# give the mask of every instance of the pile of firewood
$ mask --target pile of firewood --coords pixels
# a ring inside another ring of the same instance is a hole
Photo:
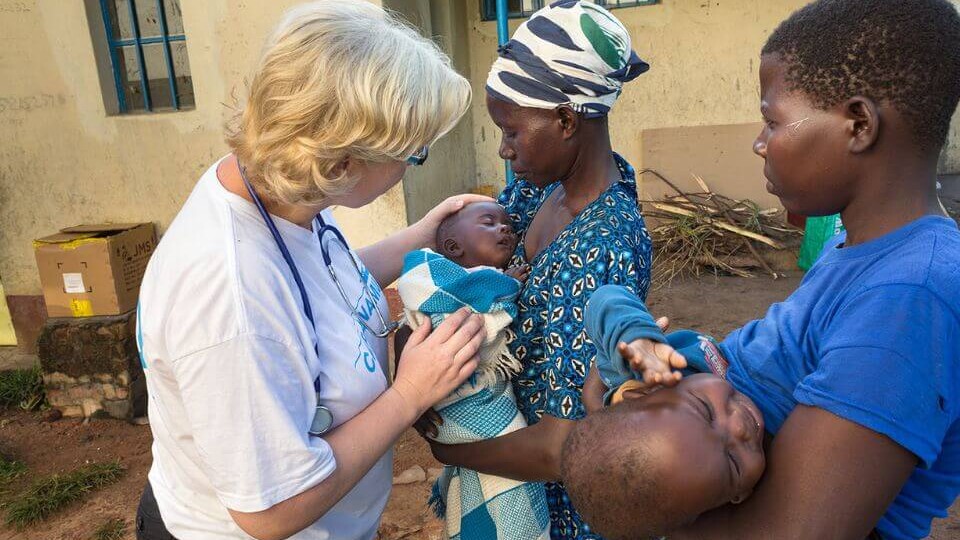
[[[762,255],[770,250],[797,249],[803,232],[786,223],[780,209],[762,209],[751,200],[735,200],[713,192],[701,177],[693,175],[701,191],[692,193],[684,192],[657,171],[645,169],[640,174],[652,174],[669,186],[675,193],[657,201],[642,201],[644,218],[648,220],[654,245],[653,283],[655,288],[667,285],[676,277],[699,276],[704,273],[729,274],[752,278],[758,270],[775,279],[780,276]]]

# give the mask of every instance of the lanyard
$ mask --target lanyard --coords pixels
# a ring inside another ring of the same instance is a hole
[[[303,311],[310,324],[312,331],[316,329],[312,311],[307,294],[297,267],[272,218],[266,210],[261,200],[246,177],[245,168],[238,167],[246,188],[265,223],[291,272],[300,294],[303,306]],[[318,374],[313,383],[316,396],[315,412],[308,433],[312,436],[320,436],[329,430],[333,423],[333,416],[330,410],[321,403],[320,382]],[[315,347],[315,351],[319,359],[319,335]],[[324,223],[320,231],[328,227]]]

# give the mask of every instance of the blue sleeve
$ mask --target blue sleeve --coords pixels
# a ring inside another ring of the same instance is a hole
[[[841,306],[820,338],[817,367],[795,387],[794,396],[799,403],[820,408],[886,436],[914,454],[928,467],[940,453],[943,440],[955,416],[956,404],[957,352],[960,348],[960,325],[957,313],[938,296],[923,286],[896,284],[873,287],[858,294]]]
[[[615,389],[628,380],[637,378],[617,350],[617,345],[621,342],[629,342],[639,339],[649,339],[664,343],[668,341],[660,329],[642,301],[632,292],[623,286],[605,285],[593,293],[586,307],[585,314],[585,324],[588,335],[597,349],[596,363],[602,380],[608,388]]]

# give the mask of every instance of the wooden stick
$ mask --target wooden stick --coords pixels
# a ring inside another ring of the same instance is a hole
[[[779,250],[785,249],[785,246],[781,243],[768,237],[746,230],[723,221],[717,220],[707,216],[702,216],[702,219],[708,223],[729,231],[763,243]],[[689,210],[672,205],[655,202],[651,204],[657,209],[666,212],[689,217],[697,217],[697,214]]]
[[[697,174],[693,172],[693,177],[700,187],[705,193],[712,194],[713,192],[702,178]]]
[[[779,274],[773,270],[747,239],[743,239],[743,242],[756,260],[758,262],[759,262],[762,268],[771,275],[774,280],[779,279]]]

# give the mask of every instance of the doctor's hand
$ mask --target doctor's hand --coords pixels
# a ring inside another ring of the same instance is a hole
[[[497,202],[493,199],[486,196],[474,194],[462,194],[447,198],[428,212],[422,219],[412,226],[418,230],[418,233],[422,240],[422,247],[436,250],[436,231],[442,221],[447,217],[457,212],[467,205],[476,202]]]
[[[485,338],[482,318],[465,308],[451,315],[432,332],[429,320],[412,333],[404,348],[398,365],[393,387],[414,410],[417,417],[421,416],[427,409],[444,398],[463,383],[477,369],[479,348]]]

